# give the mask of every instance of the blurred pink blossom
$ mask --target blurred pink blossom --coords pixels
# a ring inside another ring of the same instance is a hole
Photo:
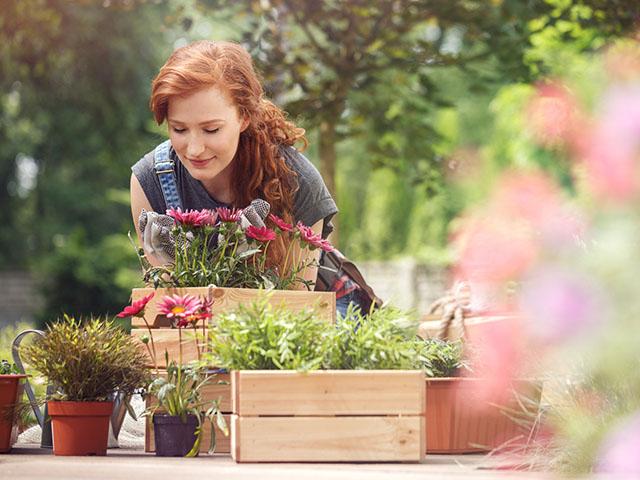
[[[628,81],[640,78],[640,46],[635,41],[635,43],[615,45],[608,49],[605,56],[605,67],[609,78],[615,81]]]
[[[600,114],[591,130],[585,131],[577,146],[578,158],[584,162],[589,184],[598,197],[619,202],[632,200],[640,191],[640,172],[638,165],[640,158],[640,84],[626,86],[619,86],[612,89],[604,96]]]
[[[616,478],[640,478],[640,430],[640,411],[632,416],[623,424],[609,433],[601,445],[595,470],[600,473],[604,473],[616,475]]]
[[[475,326],[467,330],[467,343],[470,353],[473,369],[472,376],[483,378],[483,382],[478,382],[476,393],[482,401],[477,403],[480,409],[487,402],[494,403],[503,403],[511,394],[511,385],[513,380],[519,376],[524,358],[524,354],[527,350],[521,320],[513,316],[502,316]]]
[[[457,242],[459,246],[459,261],[457,265],[457,277],[462,279],[477,280],[484,282],[502,282],[516,278],[529,268],[534,262],[538,253],[538,249],[527,228],[512,221],[503,219],[495,215],[484,215],[467,219],[458,233]]]
[[[536,94],[528,105],[527,112],[528,125],[537,141],[543,145],[548,146],[560,145],[569,141],[581,123],[582,114],[577,101],[565,86],[557,82],[539,85]]]
[[[535,263],[543,247],[551,245],[555,249],[565,245],[576,238],[584,235],[585,223],[579,212],[569,207],[559,189],[549,177],[539,172],[509,172],[500,179],[486,209],[462,220],[455,239],[459,254],[457,269],[457,278],[487,282],[501,282],[521,278]]]
[[[520,307],[529,330],[536,339],[544,341],[562,341],[578,335],[588,330],[599,322],[607,314],[602,292],[584,275],[555,267],[547,267],[534,272],[523,284],[520,296]]]

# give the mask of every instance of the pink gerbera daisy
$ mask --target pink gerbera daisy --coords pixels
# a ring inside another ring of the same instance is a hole
[[[269,217],[276,225],[281,231],[283,231],[288,232],[293,230],[293,226],[290,224],[286,222],[281,218],[273,214],[270,214]]]
[[[251,225],[246,230],[246,235],[251,238],[252,238],[261,242],[266,242],[271,241],[276,239],[276,232],[272,230],[267,227],[258,227]]]
[[[224,207],[220,207],[216,209],[216,212],[221,221],[230,223],[234,223],[238,222],[242,213],[242,209],[237,209],[235,208],[231,209]]]
[[[167,210],[166,214],[174,219],[177,223],[188,226],[198,227],[215,224],[216,220],[216,215],[213,211],[205,209],[199,210],[186,210],[184,211],[180,208],[175,209],[171,208]]]
[[[139,316],[144,314],[144,310],[147,304],[151,299],[154,296],[155,292],[153,292],[139,300],[132,302],[132,304],[127,306],[119,313],[117,315],[118,318],[123,318],[130,317]]]
[[[325,240],[322,239],[321,236],[313,232],[312,228],[305,225],[300,222],[298,222],[296,226],[300,234],[301,239],[310,246],[312,250],[316,248],[322,248],[324,244]]]
[[[158,312],[164,315],[168,318],[184,319],[199,312],[202,307],[202,301],[192,295],[188,295],[181,296],[176,294],[174,295],[165,296],[158,305]]]

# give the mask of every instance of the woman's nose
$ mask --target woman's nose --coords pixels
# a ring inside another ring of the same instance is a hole
[[[204,143],[197,136],[193,136],[188,140],[187,149],[187,156],[192,158],[197,157],[204,151]]]

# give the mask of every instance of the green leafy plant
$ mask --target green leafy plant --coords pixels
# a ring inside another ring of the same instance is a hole
[[[123,330],[115,326],[113,322],[100,318],[94,318],[85,322],[65,315],[62,319],[49,326],[44,337],[35,341],[24,348],[24,357],[32,367],[46,376],[50,384],[56,386],[56,390],[50,399],[72,401],[108,401],[114,392],[118,391],[129,395],[134,393],[148,384],[149,376],[146,366],[146,355],[133,338]]]
[[[5,375],[18,374],[20,373],[16,365],[12,363],[9,363],[6,359],[5,361],[4,359],[0,361],[0,375]]]
[[[415,335],[415,322],[403,311],[393,308],[382,308],[366,316],[356,309],[352,309],[334,325],[318,318],[312,309],[293,313],[283,305],[273,307],[267,301],[269,297],[265,296],[249,304],[241,305],[234,311],[219,315],[210,332],[210,346],[209,363],[233,370],[286,369],[305,371],[317,369],[422,369],[430,376],[448,376],[464,365],[462,343],[423,340]]]
[[[438,339],[426,339],[416,341],[418,357],[427,376],[432,377],[450,377],[459,376],[461,371],[469,368],[464,356],[463,344],[461,340],[450,342]]]
[[[325,364],[326,368],[339,369],[413,369],[420,368],[416,348],[415,324],[405,313],[398,309],[388,307],[376,310],[365,316],[357,309],[349,309],[344,318],[340,319],[332,334],[331,344]]]
[[[204,367],[196,365],[180,366],[176,361],[168,362],[168,355],[165,354],[167,363],[167,376],[157,376],[149,386],[149,393],[157,399],[157,404],[147,410],[146,414],[152,416],[159,410],[168,415],[180,417],[183,423],[187,423],[187,416],[192,415],[196,417],[198,424],[196,431],[196,440],[191,450],[187,453],[187,457],[196,456],[199,451],[203,432],[203,423],[205,419],[209,421],[211,426],[211,439],[209,453],[214,453],[216,444],[215,423],[227,437],[228,428],[225,420],[220,410],[220,399],[209,401],[203,401],[200,392],[201,388],[208,384],[215,376],[207,374]]]
[[[242,304],[235,311],[221,314],[216,317],[216,324],[211,328],[210,335],[211,356],[210,361],[217,366],[232,369],[290,369],[307,371],[320,368],[323,364],[331,337],[329,325],[318,317],[313,309],[308,309],[298,312],[291,311],[282,304],[274,307],[268,303],[267,294],[249,304]]]

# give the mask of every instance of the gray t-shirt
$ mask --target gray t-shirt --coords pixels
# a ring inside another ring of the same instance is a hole
[[[281,152],[288,166],[297,174],[298,190],[295,195],[292,215],[296,221],[310,226],[324,218],[322,235],[325,239],[333,229],[331,219],[338,211],[337,207],[317,169],[305,156],[292,147],[282,147]],[[174,168],[178,190],[184,209],[211,209],[230,206],[211,197],[202,184],[191,176],[181,162],[175,151],[171,148],[170,155],[174,162]],[[139,182],[154,211],[160,213],[166,213],[166,207],[159,180],[154,170],[153,150],[133,165],[132,170]]]

